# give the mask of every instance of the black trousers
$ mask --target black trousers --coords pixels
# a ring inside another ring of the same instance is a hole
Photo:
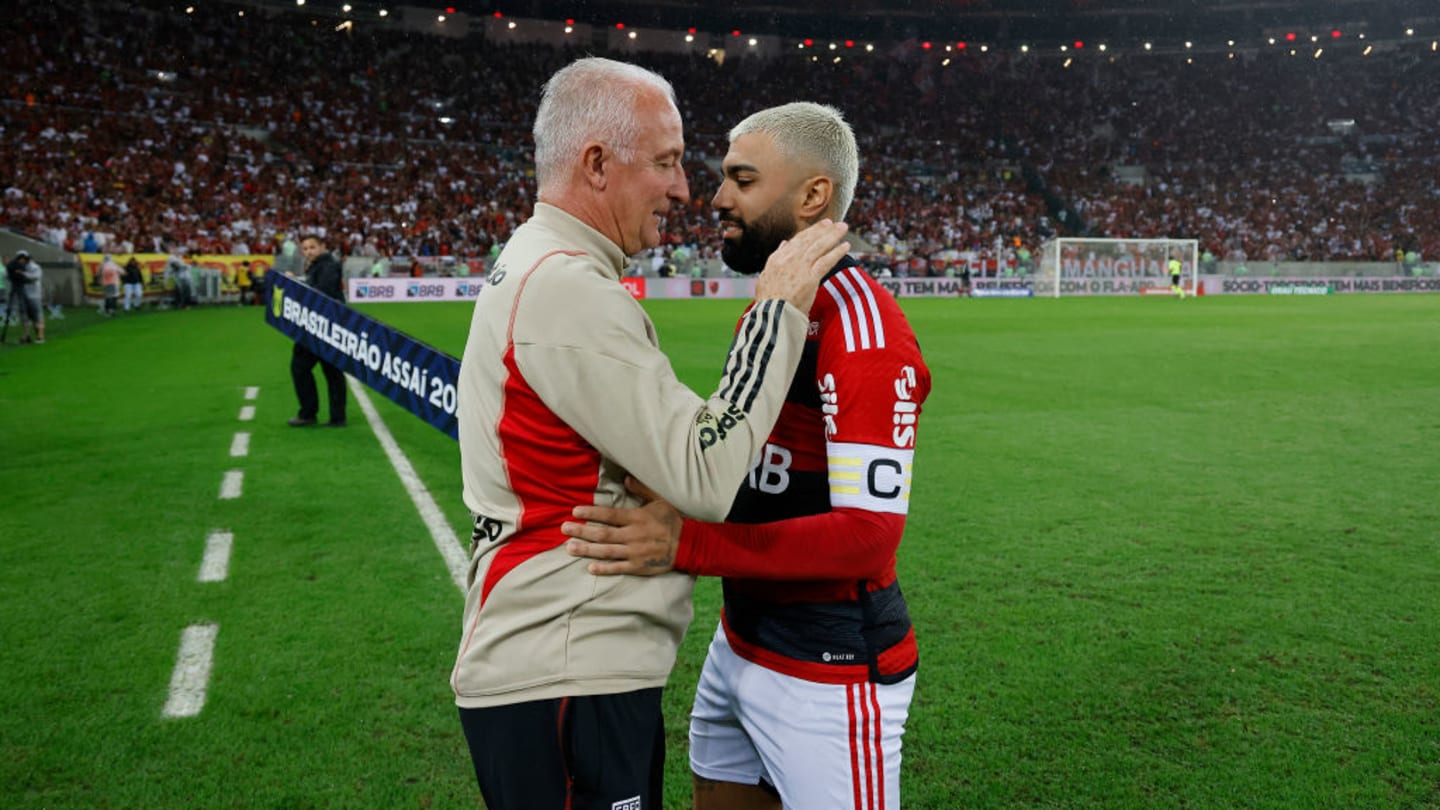
[[[293,349],[291,365],[291,375],[300,407],[298,415],[303,418],[313,419],[317,417],[319,404],[317,387],[313,372],[315,366],[319,364],[327,383],[329,418],[332,422],[345,421],[347,400],[344,374],[335,366],[323,361],[316,355],[296,343]]]
[[[460,716],[484,802],[489,810],[663,810],[664,730],[660,687],[628,693],[560,698],[479,709],[460,709]]]

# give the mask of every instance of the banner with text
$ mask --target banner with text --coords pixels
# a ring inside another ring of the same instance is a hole
[[[662,278],[628,277],[621,280],[637,298],[682,299],[691,298],[740,299],[754,298],[755,281],[754,277],[678,277]]]
[[[452,301],[474,301],[485,284],[484,276],[467,277],[355,277],[347,280],[347,297],[350,301],[379,303],[390,302],[402,303]]]
[[[1063,278],[1059,281],[1061,294],[1065,296],[1092,295],[1153,295],[1157,290],[1169,294],[1169,286],[1161,286],[1160,280],[1154,277],[1142,278],[1112,277],[1100,278]],[[1164,280],[1168,283],[1168,277]]]
[[[270,268],[274,260],[272,255],[194,255],[189,257],[190,266],[220,271],[221,295],[238,295],[241,291],[240,284],[263,283],[259,280]],[[170,296],[174,282],[166,277],[165,268],[170,255],[163,253],[116,253],[111,256],[122,269],[133,256],[141,268],[143,294],[147,299]],[[81,264],[84,295],[90,299],[103,299],[104,291],[98,272],[105,254],[78,253],[77,257]],[[248,279],[241,271],[241,265],[248,263]]]
[[[1022,279],[1002,278],[998,279],[974,279],[969,295],[976,298],[1027,298],[1034,297],[1034,289],[1030,282]]]
[[[925,278],[881,278],[878,283],[896,297],[955,297],[965,293],[965,288],[960,279],[943,277],[927,277]]]
[[[636,277],[621,279],[637,298],[673,299],[686,298],[748,299],[755,295],[755,277],[652,278]],[[966,289],[959,278],[927,277],[923,278],[880,278],[880,284],[896,297],[951,297],[963,295]],[[1027,286],[1020,282],[1017,287]]]
[[[355,277],[347,281],[347,298],[353,302],[382,303],[388,302],[403,303],[451,301],[474,301],[486,282],[483,276],[473,276],[468,278],[446,277],[405,278],[401,277]],[[754,297],[754,278],[662,278],[639,276],[625,276],[619,281],[636,299],[714,298],[731,299]]]
[[[459,360],[321,293],[303,283],[277,273],[270,277],[266,322],[322,359],[351,375],[452,438],[458,439],[456,400]]]
[[[485,284],[483,277],[398,278],[376,277],[352,278],[348,280],[347,297],[355,303],[473,301]],[[619,281],[636,299],[751,299],[755,293],[755,279],[751,277],[669,277],[625,276]],[[945,277],[882,278],[879,283],[895,297],[955,297],[968,294],[962,279]],[[974,296],[979,297],[1029,297],[1034,295],[1030,282],[1019,279],[977,279],[973,281]]]
[[[1264,279],[1236,277],[1222,277],[1219,281],[1220,292],[1230,294],[1301,295],[1343,293],[1397,293],[1440,292],[1440,277],[1385,277],[1269,278]]]

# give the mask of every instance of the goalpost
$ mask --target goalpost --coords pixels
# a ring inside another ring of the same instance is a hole
[[[1033,286],[1036,296],[1089,295],[1172,295],[1170,261],[1175,258],[1181,262],[1180,287],[1186,295],[1195,295],[1198,282],[1198,239],[1126,239],[1061,237],[1044,243]]]

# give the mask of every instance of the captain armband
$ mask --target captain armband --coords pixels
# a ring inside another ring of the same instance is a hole
[[[910,496],[914,450],[877,445],[846,443],[827,443],[830,499],[832,507],[847,507],[903,515],[907,514]]]

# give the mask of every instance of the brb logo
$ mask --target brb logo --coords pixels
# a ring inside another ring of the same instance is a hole
[[[360,284],[356,288],[356,299],[387,299],[394,297],[394,290],[391,286],[381,285]]]
[[[748,481],[750,487],[766,494],[781,494],[788,489],[790,482],[789,470],[793,457],[789,450],[781,446],[767,443],[749,472]]]
[[[440,284],[431,284],[413,283],[407,286],[406,298],[444,298],[444,286]]]

